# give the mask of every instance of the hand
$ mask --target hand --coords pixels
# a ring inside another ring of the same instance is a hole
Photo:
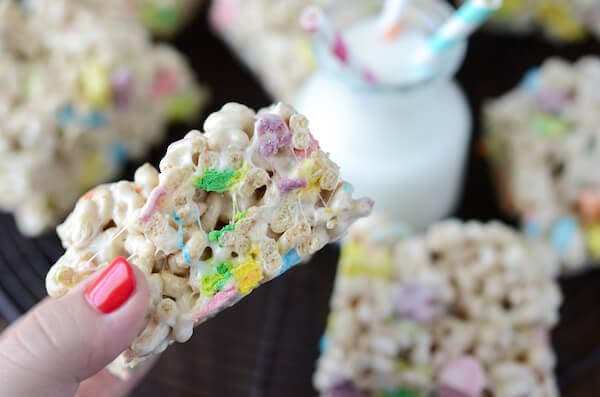
[[[149,360],[126,381],[121,380],[103,369],[130,344],[143,326],[149,299],[148,289],[143,274],[124,260],[117,260],[99,275],[83,282],[62,298],[44,300],[0,336],[0,386],[2,396],[19,397],[41,396],[56,397],[74,396],[83,397],[111,397],[126,396],[152,366],[154,360]]]

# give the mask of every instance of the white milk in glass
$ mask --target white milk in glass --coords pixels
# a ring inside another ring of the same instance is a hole
[[[376,76],[377,84],[373,86],[358,83],[319,48],[320,71],[307,80],[296,101],[296,107],[309,118],[311,130],[318,138],[323,149],[331,153],[334,160],[340,164],[343,177],[353,183],[359,195],[367,195],[375,200],[375,211],[394,221],[403,222],[418,230],[449,215],[455,207],[461,189],[471,126],[470,112],[463,94],[451,76],[459,66],[465,51],[464,43],[450,51],[439,59],[433,77],[424,81],[410,64],[411,57],[424,46],[433,29],[441,23],[452,11],[450,7],[435,0],[414,0],[412,5],[408,22],[403,32],[393,41],[382,40],[377,24],[377,16],[373,14],[362,17],[344,27],[343,35],[353,56]]]

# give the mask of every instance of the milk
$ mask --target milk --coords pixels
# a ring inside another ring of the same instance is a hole
[[[375,211],[394,221],[403,222],[418,230],[449,215],[455,207],[461,189],[471,126],[470,112],[463,93],[450,76],[459,65],[464,54],[464,45],[452,50],[442,58],[434,79],[424,81],[416,74],[411,60],[416,51],[423,48],[428,36],[421,28],[409,26],[397,39],[389,42],[382,40],[377,29],[377,17],[373,16],[353,24],[343,32],[348,46],[357,60],[375,74],[380,85],[373,87],[357,85],[345,76],[346,72],[331,65],[331,59],[321,59],[323,67],[307,81],[300,91],[295,106],[310,119],[310,130],[319,140],[321,145],[341,167],[342,177],[354,184],[358,194],[367,195],[375,200]]]
[[[376,76],[379,84],[386,85],[407,85],[419,82],[418,70],[419,65],[413,63],[415,56],[419,50],[425,48],[427,44],[427,35],[422,29],[409,28],[394,40],[383,40],[380,36],[378,18],[372,18],[353,25],[343,33],[349,49],[359,63],[368,69]],[[460,55],[455,50],[449,55]]]

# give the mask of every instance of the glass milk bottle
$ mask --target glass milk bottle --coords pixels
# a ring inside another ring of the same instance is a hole
[[[343,0],[338,7],[326,10],[336,28],[340,30],[352,55],[374,75],[377,83],[369,84],[362,82],[331,55],[324,46],[315,41],[315,50],[320,68],[299,91],[295,106],[310,119],[310,128],[319,139],[322,148],[340,165],[343,177],[353,183],[359,195],[367,195],[375,200],[375,211],[394,221],[402,222],[418,230],[449,215],[457,203],[461,189],[471,126],[470,112],[463,93],[452,77],[463,60],[467,44],[463,42],[443,54],[434,65],[431,77],[424,79],[405,66],[408,57],[424,46],[433,31],[454,11],[446,2],[435,0],[412,0],[404,18],[401,33],[391,40],[384,40],[377,26],[377,13],[382,7],[382,1]]]

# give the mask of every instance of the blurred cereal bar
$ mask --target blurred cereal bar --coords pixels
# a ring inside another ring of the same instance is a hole
[[[120,18],[136,18],[153,34],[157,36],[166,37],[172,36],[182,29],[189,20],[193,18],[196,13],[196,11],[206,0],[81,0],[98,9]]]
[[[36,235],[55,225],[84,190],[115,177],[127,159],[141,159],[152,145],[163,139],[168,121],[182,121],[195,117],[203,101],[203,91],[199,89],[184,58],[168,45],[153,45],[144,28],[136,23],[126,23],[94,11],[83,3],[65,0],[36,0],[22,5],[14,0],[0,1],[0,210],[14,212],[20,230],[29,235]]]
[[[309,5],[327,6],[335,0],[215,0],[212,4],[210,15],[211,24],[216,31],[259,78],[269,93],[278,100],[292,101],[300,85],[315,66],[310,41],[299,25],[299,17],[303,8]]]
[[[553,372],[555,360],[549,341],[549,331],[557,322],[561,294],[554,278],[557,272],[557,262],[551,251],[539,243],[533,243],[501,224],[449,221],[433,226],[423,235],[408,237],[398,235],[395,228],[379,219],[369,219],[355,225],[343,246],[327,329],[321,344],[322,351],[314,378],[315,385],[323,397],[422,397],[426,396],[453,397],[553,397],[558,395]]]
[[[524,229],[530,236],[549,241],[560,255],[563,263],[563,272],[574,272],[600,259],[600,117],[600,94],[600,57],[588,56],[573,64],[557,58],[548,59],[542,66],[528,72],[520,85],[505,95],[491,102],[485,107],[484,116],[486,134],[485,143],[486,151],[492,165],[500,199],[505,209],[520,218]]]
[[[536,31],[542,31],[550,40],[559,41],[576,42],[584,39],[591,33],[600,35],[600,7],[597,0],[505,0],[502,7],[495,15],[489,23],[490,28],[498,32],[529,33]],[[460,4],[466,0],[459,0]]]

